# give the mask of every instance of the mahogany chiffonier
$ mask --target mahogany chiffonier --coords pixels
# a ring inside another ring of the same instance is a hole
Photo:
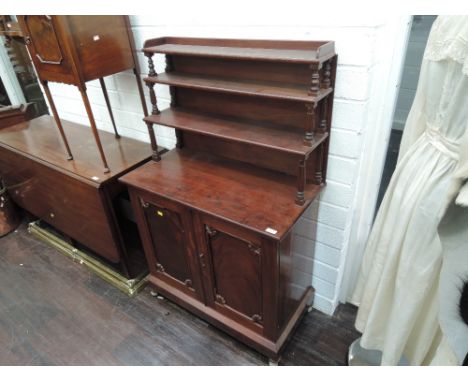
[[[107,159],[96,124],[90,102],[87,95],[86,82],[99,79],[116,138],[119,138],[106,87],[103,77],[127,70],[133,70],[136,80],[144,114],[148,115],[136,57],[133,38],[128,16],[95,16],[91,15],[81,16],[77,15],[67,16],[27,15],[17,16],[27,47],[50,106],[66,150],[69,160],[74,158],[66,134],[59,117],[48,85],[49,81],[70,84],[78,87],[88,116],[92,131],[100,156],[105,172],[110,171]]]
[[[128,187],[150,269],[149,280],[159,292],[276,361],[288,338],[314,296],[310,282],[299,279],[293,270],[297,254],[292,251],[292,243],[297,232],[299,219],[325,183],[335,75],[337,59],[333,42],[206,39],[164,37],[147,41],[143,50],[149,59],[149,76],[144,79],[149,89],[153,106],[151,114],[145,118],[149,129],[152,144],[156,145],[153,129],[154,124],[176,128],[177,148],[120,178]],[[170,85],[171,108],[161,111],[157,108],[154,84]],[[154,54],[166,54],[166,73],[156,74],[152,58]]]

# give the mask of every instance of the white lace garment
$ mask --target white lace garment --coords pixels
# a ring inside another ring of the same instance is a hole
[[[450,199],[459,193],[463,180],[456,175],[466,160],[468,123],[468,16],[440,16],[434,21],[425,52],[416,95],[405,126],[398,163],[377,216],[367,244],[357,285],[352,301],[359,305],[356,328],[363,333],[361,343],[364,348],[382,350],[382,365],[396,365],[403,354],[413,366],[434,363],[445,364],[455,364],[460,363],[440,328],[438,290],[443,253],[437,229]]]

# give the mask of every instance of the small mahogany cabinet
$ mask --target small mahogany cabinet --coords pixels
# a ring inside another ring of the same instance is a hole
[[[153,124],[176,128],[177,147],[161,157],[153,155],[153,160],[119,179],[128,186],[150,270],[150,281],[161,293],[275,360],[314,294],[309,281],[302,280],[292,271],[298,260],[292,249],[292,243],[298,231],[298,220],[324,185],[325,179],[337,57],[332,42],[199,39],[166,37],[147,41],[143,50],[149,59],[149,76],[145,78],[153,105],[151,115],[145,118],[149,129],[152,145],[156,147]],[[170,85],[171,108],[161,111],[157,107],[154,84]],[[166,73],[156,74],[152,57],[156,53],[166,54]]]
[[[65,132],[59,117],[48,85],[49,81],[74,85],[78,87],[82,98],[105,172],[109,171],[108,161],[102,145],[86,89],[86,82],[99,79],[113,126],[116,138],[120,137],[117,131],[105,83],[103,77],[131,69],[135,74],[144,114],[148,114],[144,97],[137,60],[135,54],[134,43],[128,16],[82,16],[78,15],[66,16],[31,15],[17,16],[29,52],[39,78],[42,84],[64,144],[69,160],[74,158]]]

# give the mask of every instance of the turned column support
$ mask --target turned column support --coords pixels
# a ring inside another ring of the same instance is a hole
[[[170,55],[166,55],[166,60],[165,58],[166,63],[165,72],[172,72],[174,69],[173,61],[171,56]]]
[[[170,96],[171,102],[170,100],[170,105],[171,107],[175,107],[177,104],[176,88],[174,86],[170,86],[169,88]]]
[[[184,144],[183,136],[183,132],[179,129],[175,129],[176,141],[176,147],[180,149],[183,148]]]
[[[322,135],[328,131],[327,121],[328,105],[328,97],[325,97],[321,102],[321,108],[320,112],[321,116],[320,117],[320,122],[319,131]]]
[[[320,88],[320,76],[319,71],[320,67],[318,62],[310,65],[310,68],[312,72],[311,78],[311,82],[308,94],[314,96],[318,95]]]
[[[297,190],[295,202],[299,205],[303,205],[305,202],[305,195],[306,173],[306,160],[304,159],[299,162],[298,170],[297,185]]]
[[[145,53],[146,58],[147,56],[148,62],[149,71],[148,73],[150,77],[157,77],[157,74],[155,70],[154,63],[152,59],[153,53]]]
[[[160,114],[160,112],[157,105],[157,100],[156,95],[154,89],[155,84],[151,82],[147,82],[146,84],[149,90],[150,98],[152,106],[152,110],[151,113],[152,115],[156,115]]]
[[[152,151],[152,159],[155,161],[160,161],[160,156],[158,150],[157,142],[156,137],[154,132],[153,123],[147,122],[148,132],[149,134]]]
[[[324,144],[322,143],[317,149],[317,154],[318,158],[317,159],[315,172],[314,176],[314,180],[317,185],[321,185],[324,181],[323,177],[324,151]]]
[[[329,89],[331,85],[331,65],[330,60],[329,60],[325,62],[323,66],[323,85],[324,89]]]
[[[150,139],[152,151],[152,159],[155,161],[160,161],[160,156],[158,152],[157,140],[154,132],[153,123],[147,122],[148,131]],[[151,114],[156,115],[160,114],[157,104],[157,100],[156,95],[154,89],[155,83],[151,82],[145,82],[149,90],[150,99],[152,106]],[[148,71],[149,77],[157,77],[157,75],[152,58],[153,54],[151,53],[145,53],[146,58],[147,57],[148,61],[149,73]]]
[[[317,104],[313,103],[306,103],[305,106],[307,111],[306,120],[306,127],[305,131],[304,144],[310,146],[311,146],[315,136],[316,130],[316,118],[315,113]]]

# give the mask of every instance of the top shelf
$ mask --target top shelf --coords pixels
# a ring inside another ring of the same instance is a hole
[[[163,37],[146,41],[143,50],[146,53],[158,53],[172,55],[202,56],[207,57],[246,60],[253,60],[274,61],[294,63],[302,63],[309,64],[324,61],[335,55],[334,42],[328,41],[291,41],[257,40],[210,39]]]

